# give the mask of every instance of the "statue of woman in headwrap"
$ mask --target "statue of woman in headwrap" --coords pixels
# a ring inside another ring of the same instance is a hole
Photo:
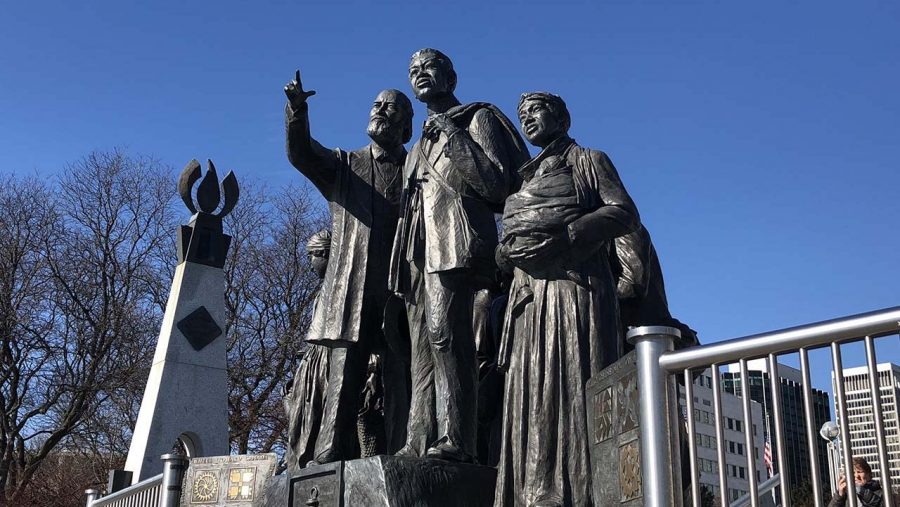
[[[329,370],[329,348],[321,345],[305,343],[301,347],[302,357],[292,379],[288,384],[283,395],[283,403],[288,419],[288,439],[289,447],[287,460],[289,472],[294,473],[315,458],[315,446],[323,415]],[[324,278],[331,246],[331,233],[326,229],[313,234],[307,243],[306,248],[311,268],[320,279]],[[319,303],[320,298],[317,294],[315,305]]]
[[[507,198],[503,219],[503,235],[497,254],[499,264],[515,268],[498,357],[500,366],[506,369],[501,450],[495,498],[495,506],[592,506],[592,491],[585,390],[587,380],[623,355],[624,340],[620,328],[615,279],[609,262],[612,240],[636,230],[640,223],[637,211],[609,158],[602,152],[581,147],[568,135],[570,115],[561,97],[543,92],[523,94],[517,111],[526,140],[543,150],[519,170],[524,182],[520,191]]]

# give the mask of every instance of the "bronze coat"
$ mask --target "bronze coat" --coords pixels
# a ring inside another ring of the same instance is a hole
[[[519,181],[516,170],[529,156],[518,133],[505,115],[493,105],[478,102],[455,107],[446,113],[461,130],[451,137],[442,132],[436,139],[419,139],[413,147],[404,167],[404,180],[406,184],[401,222],[395,241],[391,262],[391,287],[395,292],[404,293],[407,285],[403,265],[417,258],[424,258],[426,272],[433,273],[468,268],[493,279],[494,253],[497,243],[495,213],[501,211],[506,197],[516,189]]]
[[[287,108],[287,139],[289,160],[317,187],[328,202],[332,217],[332,234],[331,253],[321,289],[320,300],[316,306],[307,336],[307,341],[332,346],[345,346],[359,341],[364,304],[370,301],[383,303],[387,296],[387,267],[396,226],[403,180],[400,176],[403,160],[393,163],[383,158],[381,149],[373,143],[352,152],[326,149],[310,138],[306,110],[294,112]],[[385,169],[387,185],[376,182],[376,166]]]

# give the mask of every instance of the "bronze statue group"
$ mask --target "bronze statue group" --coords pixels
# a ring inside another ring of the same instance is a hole
[[[580,146],[568,134],[572,118],[562,98],[546,92],[524,93],[516,111],[524,138],[541,152],[531,158],[515,125],[497,107],[481,101],[462,105],[454,94],[458,77],[448,56],[428,47],[413,54],[408,76],[414,95],[429,111],[420,136],[408,153],[404,147],[412,138],[413,105],[403,92],[390,89],[377,94],[369,115],[369,144],[352,152],[324,148],[311,137],[307,99],[316,92],[303,90],[299,72],[285,88],[288,160],[317,187],[329,204],[332,220],[330,233],[312,237],[308,249],[322,282],[306,341],[309,346],[284,397],[289,419],[289,469],[386,453],[498,467],[494,504],[498,506],[593,506],[585,389],[587,380],[628,352],[624,334],[630,326],[667,325],[681,328],[685,344],[695,341],[697,335],[669,315],[658,258],[635,206],[607,154]]]

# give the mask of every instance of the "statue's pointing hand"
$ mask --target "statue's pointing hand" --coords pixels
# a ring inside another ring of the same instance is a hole
[[[314,90],[304,91],[299,70],[296,71],[295,79],[288,83],[284,88],[285,93],[293,109],[296,109],[306,104],[306,100],[317,93]]]

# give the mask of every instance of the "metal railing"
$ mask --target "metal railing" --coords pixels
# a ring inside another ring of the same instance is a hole
[[[183,478],[189,463],[189,459],[183,455],[175,454],[166,454],[161,457],[164,463],[163,473],[149,478],[101,498],[98,489],[86,489],[87,502],[85,507],[179,507]]]
[[[157,507],[159,504],[159,500],[163,478],[163,474],[159,474],[121,490],[101,498],[95,493],[94,497],[88,499],[87,507]]]
[[[700,491],[696,435],[694,431],[694,410],[692,370],[711,368],[719,476],[720,505],[729,505],[725,459],[720,366],[739,363],[747,468],[750,472],[749,504],[754,507],[760,506],[760,492],[753,473],[757,468],[751,431],[751,401],[749,393],[748,359],[765,358],[768,366],[777,456],[777,469],[781,476],[780,499],[782,507],[791,506],[791,484],[787,475],[786,446],[777,359],[780,355],[798,353],[800,360],[806,433],[815,506],[824,507],[816,443],[818,432],[815,424],[810,376],[809,350],[830,347],[834,372],[835,398],[840,425],[843,463],[851,463],[852,456],[840,344],[864,340],[870,388],[873,400],[873,415],[885,507],[894,507],[877,378],[874,339],[897,334],[900,329],[900,306],[888,309],[675,351],[673,345],[680,336],[678,329],[659,326],[639,327],[628,332],[628,340],[635,345],[640,395],[640,430],[645,507],[668,507],[682,505],[681,479],[680,460],[678,401],[675,376],[683,375],[685,387],[692,504],[700,507]],[[847,494],[847,505],[858,507],[856,495]]]

